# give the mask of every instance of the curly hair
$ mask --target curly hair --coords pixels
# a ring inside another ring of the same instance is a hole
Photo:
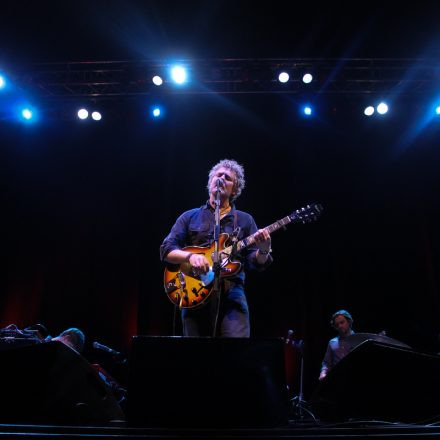
[[[234,188],[235,194],[231,197],[231,201],[235,201],[240,195],[245,186],[244,169],[237,161],[228,159],[223,159],[213,166],[209,172],[208,184],[206,185],[209,193],[211,182],[215,174],[219,168],[223,167],[228,169],[234,172],[236,176],[236,180],[234,183]]]

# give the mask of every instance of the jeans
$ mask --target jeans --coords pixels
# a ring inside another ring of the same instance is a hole
[[[250,325],[249,312],[244,290],[243,283],[226,282],[230,285],[226,291],[221,293],[220,307],[216,335],[222,337],[242,337],[246,338],[250,337]],[[217,310],[216,306],[217,302],[216,298],[211,298],[210,303],[206,304],[199,309],[182,309],[183,336],[214,336],[213,334]]]

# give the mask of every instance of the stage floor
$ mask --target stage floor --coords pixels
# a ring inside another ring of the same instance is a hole
[[[374,437],[375,439],[440,439],[440,426],[433,425],[415,425],[391,423],[386,423],[378,421],[359,421],[347,422],[338,424],[290,421],[286,426],[268,429],[169,429],[110,427],[84,427],[37,425],[0,425],[0,438],[9,439],[33,438],[42,439],[131,439],[165,439],[169,440],[180,439],[214,439],[218,440],[245,439],[267,440],[280,439],[333,439],[356,440]]]

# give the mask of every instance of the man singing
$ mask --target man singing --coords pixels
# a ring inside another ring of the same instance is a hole
[[[241,193],[245,185],[244,168],[234,160],[223,159],[210,169],[207,187],[209,199],[203,206],[189,210],[179,216],[170,232],[161,245],[160,252],[162,261],[177,265],[187,262],[195,276],[210,272],[210,263],[203,253],[192,253],[182,249],[191,246],[209,247],[214,240],[216,195],[220,200],[220,233],[234,234],[239,241],[253,234],[254,243],[241,251],[237,256],[242,264],[240,271],[225,280],[221,279],[220,288],[221,294],[220,307],[216,313],[212,307],[206,305],[196,309],[186,308],[182,309],[183,336],[212,336],[215,330],[215,336],[228,337],[250,337],[250,324],[248,306],[245,294],[245,270],[263,270],[272,262],[271,251],[271,240],[269,232],[264,229],[258,229],[252,216],[236,209],[234,203]]]

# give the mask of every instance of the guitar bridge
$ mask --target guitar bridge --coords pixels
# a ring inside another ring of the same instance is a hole
[[[178,278],[180,283],[180,287],[184,290],[185,290],[186,284],[185,278],[182,272],[178,272],[177,274],[177,278]]]

